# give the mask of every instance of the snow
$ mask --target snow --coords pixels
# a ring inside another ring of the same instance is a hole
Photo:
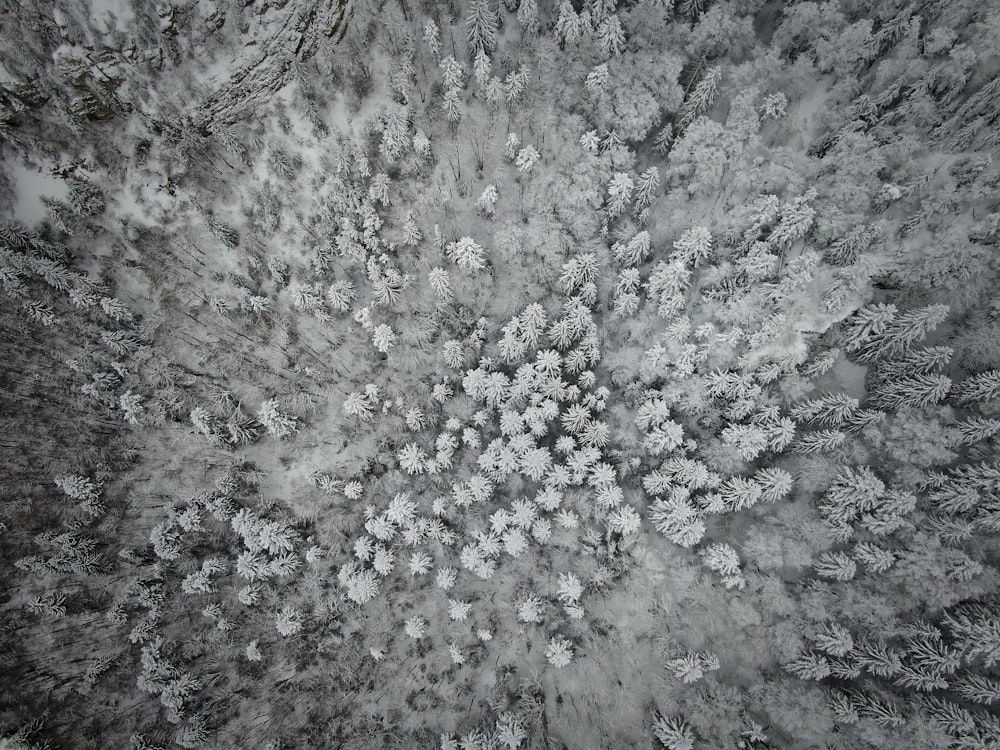
[[[47,211],[42,201],[42,196],[58,200],[65,200],[69,193],[69,188],[63,179],[30,167],[21,162],[16,162],[5,165],[14,188],[15,198],[14,215],[18,220],[29,226],[35,226],[46,217]]]
[[[120,31],[128,31],[135,17],[134,11],[132,7],[132,0],[88,0],[91,9],[90,18],[105,21],[112,13],[116,19],[115,28]]]
[[[175,2],[170,52],[155,80],[122,64],[130,80],[120,91],[132,114],[75,123],[73,137],[50,147],[102,191],[106,209],[65,217],[65,230],[46,231],[0,280],[13,295],[48,293],[61,320],[26,302],[25,312],[56,326],[79,317],[62,295],[80,270],[136,313],[140,353],[106,354],[116,334],[97,308],[70,344],[33,326],[30,352],[51,352],[56,374],[35,375],[57,398],[89,378],[142,398],[146,413],[120,435],[140,459],[123,469],[85,453],[63,456],[61,443],[39,464],[104,478],[112,514],[86,527],[53,510],[51,526],[94,536],[116,573],[96,581],[92,603],[73,593],[73,622],[91,615],[106,624],[105,602],[121,602],[133,627],[148,609],[167,656],[205,685],[197,700],[220,709],[210,746],[311,745],[313,727],[331,744],[424,746],[430,734],[489,728],[503,711],[533,712],[530,741],[573,748],[650,747],[653,716],[690,723],[701,747],[735,747],[745,713],[767,720],[775,747],[817,745],[770,699],[776,690],[809,695],[781,669],[806,648],[808,627],[833,618],[861,631],[910,616],[897,591],[873,576],[860,588],[813,586],[813,555],[838,545],[816,506],[842,467],[869,463],[900,488],[927,484],[907,450],[845,426],[843,449],[796,456],[804,435],[822,426],[784,417],[797,399],[829,392],[864,399],[866,376],[892,377],[885,361],[861,365],[842,353],[823,375],[806,378],[802,365],[840,346],[842,323],[873,296],[898,303],[941,291],[881,284],[886,258],[873,250],[849,267],[826,254],[831,186],[821,174],[840,165],[807,157],[804,149],[841,120],[856,93],[817,73],[805,47],[794,66],[776,55],[759,69],[761,92],[788,91],[789,115],[746,137],[755,145],[734,151],[718,184],[692,191],[648,143],[581,148],[580,136],[604,117],[583,91],[592,50],[522,35],[509,18],[492,62],[497,76],[525,66],[535,71],[518,107],[492,110],[473,83],[462,91],[463,119],[450,125],[438,109],[440,69],[416,34],[411,122],[431,139],[433,157],[381,152],[366,124],[401,94],[387,85],[399,40],[426,20],[417,6],[356,7],[348,44],[319,39],[320,50],[286,76],[284,64],[301,33],[303,3],[287,0],[226,3]],[[925,189],[915,175],[928,160],[882,159],[903,194],[885,211],[845,172],[838,187],[856,197],[859,220],[896,224],[927,209],[919,231],[900,243],[900,261],[932,262],[926,251],[948,220],[963,243],[968,216],[994,211],[989,182],[963,192],[943,170]],[[738,271],[754,241],[767,242],[780,213],[751,226],[745,201],[760,190],[791,200],[814,185],[818,229],[783,247],[781,267]],[[42,156],[7,159],[16,220],[35,227],[47,217],[41,197],[67,198],[68,184]],[[288,556],[254,596],[235,594],[258,552],[225,518],[229,501],[245,529],[258,522],[280,528]],[[133,700],[140,661],[126,643],[115,666],[122,674],[74,693],[72,710]],[[941,548],[957,598],[989,591],[994,573],[976,570],[983,551],[958,538]],[[690,251],[675,294],[657,303],[656,268],[700,224],[713,246]],[[612,313],[613,289],[622,269],[612,247],[648,231],[649,251],[628,259],[637,304],[628,317]],[[729,508],[733,488],[750,487],[761,469],[781,467],[795,484],[787,497]],[[613,180],[625,185],[655,166],[665,177],[645,216],[623,197],[613,212],[603,205]],[[654,530],[658,498],[695,517],[697,536],[682,546]],[[906,527],[883,541],[901,558],[897,580],[916,579],[927,544]],[[345,598],[345,583],[357,581],[368,534],[380,539],[378,595]],[[23,527],[4,516],[5,531],[26,554],[50,542],[47,516]],[[126,36],[136,21],[127,0],[90,0],[76,10],[100,21],[113,12]],[[297,427],[236,442],[265,402]],[[522,363],[536,361],[536,342],[555,381],[504,385]],[[529,336],[522,312],[534,302],[549,320],[519,355],[500,339]],[[160,744],[179,739],[151,699],[141,729]],[[467,63],[463,16],[442,21],[448,52]],[[231,569],[214,577],[211,593],[189,583],[207,553]],[[690,33],[683,19],[641,43],[659,54]],[[370,92],[360,98],[344,71],[359,58],[372,72]],[[254,212],[265,181],[280,209],[276,228]],[[463,269],[446,249],[464,238],[480,243]],[[38,562],[26,557],[16,607],[43,583],[26,575]],[[338,311],[322,294],[336,283],[358,292]],[[90,40],[64,44],[59,61],[87,60]],[[566,639],[574,656],[554,669],[545,647]],[[114,724],[94,720],[95,743],[117,747]],[[730,139],[735,130],[716,121],[734,92],[722,84],[713,129]],[[152,564],[151,529],[168,553],[176,535],[177,557]],[[344,408],[345,398],[371,391],[372,415]],[[135,594],[147,578],[162,586],[163,607]],[[684,671],[664,666],[702,655],[716,668]],[[240,637],[221,636],[204,613],[231,619]],[[503,146],[516,133],[521,155],[538,150],[528,170]],[[302,162],[295,174],[272,167],[278,149]],[[952,192],[961,208],[920,203],[928,194]],[[411,214],[424,238],[409,245],[399,239]],[[179,142],[173,125],[189,115],[201,125]],[[881,58],[857,90],[878,93]],[[432,269],[446,269],[452,288],[447,296],[431,282]],[[305,86],[314,90],[321,128],[305,112]],[[758,151],[791,175],[779,177],[752,161]],[[489,185],[498,191],[489,216],[475,201]],[[448,598],[470,603],[467,617],[449,618]],[[47,498],[51,478],[43,474],[26,498]],[[388,512],[399,492],[411,497],[413,510]],[[941,423],[975,405],[937,407]],[[393,346],[373,347],[373,330],[393,333]],[[66,246],[73,268],[58,269],[56,242]],[[51,640],[64,626],[29,621]],[[433,583],[449,568],[456,571],[447,593]],[[567,573],[580,583],[569,597],[558,583]],[[517,604],[537,600],[531,616],[518,620]],[[833,722],[821,707],[802,724]],[[406,638],[406,621],[422,623],[420,638]],[[542,53],[560,79],[546,85]],[[121,410],[98,415],[114,432]],[[984,441],[966,452],[988,456],[995,444]],[[918,513],[906,520],[933,540]],[[724,55],[714,62],[730,71],[741,64]],[[547,482],[556,500],[536,502]],[[279,640],[275,616],[290,614]],[[327,15],[337,0],[311,3]],[[198,720],[193,700],[183,728]],[[247,665],[248,642],[261,658]]]

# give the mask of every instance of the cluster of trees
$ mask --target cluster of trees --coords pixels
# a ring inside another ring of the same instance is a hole
[[[994,53],[999,14],[987,4],[624,0],[475,0],[463,5],[361,4],[347,18],[336,1],[131,10],[101,26],[65,4],[15,5],[0,36],[8,81],[0,84],[0,148],[5,159],[48,165],[68,186],[37,227],[0,224],[3,467],[0,476],[4,645],[0,745],[358,747],[399,742],[446,748],[518,747],[560,731],[563,743],[711,747],[993,747],[1000,734],[996,555],[1000,362],[996,304],[999,170],[993,159],[1000,105]],[[596,710],[584,729],[564,719],[617,649],[659,643],[653,671],[636,668],[622,688],[647,716],[625,730]],[[608,623],[599,612],[656,573],[659,559],[675,562],[663,585],[685,603],[674,612]],[[245,60],[225,91],[208,94],[199,56],[236,52]],[[483,677],[493,664],[506,671],[487,695]],[[0,205],[14,207],[13,186],[0,179]],[[544,681],[575,674],[558,697]]]

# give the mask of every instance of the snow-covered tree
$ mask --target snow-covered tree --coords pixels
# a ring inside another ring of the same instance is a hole
[[[531,172],[542,156],[540,152],[532,146],[525,146],[518,151],[515,161],[515,165],[520,172],[527,173]]]
[[[496,45],[497,31],[497,16],[491,7],[489,0],[472,0],[467,21],[469,47],[473,55],[483,52],[490,53]]]
[[[680,116],[680,127],[685,128],[689,125],[698,117],[706,113],[711,107],[717,97],[719,84],[722,76],[721,66],[712,66],[690,93],[682,106]]]
[[[700,261],[708,258],[712,252],[713,240],[711,233],[706,227],[693,227],[684,231],[678,240],[674,242],[673,246],[676,253],[676,257],[688,265],[697,265]]]
[[[536,0],[521,0],[518,5],[517,18],[520,25],[525,36],[533,36],[538,34],[541,28],[538,13],[538,8]]]
[[[827,654],[838,657],[845,656],[854,649],[854,641],[849,630],[835,622],[823,623],[812,635],[811,639],[817,648]]]
[[[681,718],[659,716],[653,724],[653,735],[669,750],[694,750],[694,735],[692,729]]]
[[[605,59],[620,56],[624,50],[625,44],[625,34],[617,15],[612,14],[603,20],[596,29],[597,42]]]
[[[279,412],[277,401],[271,399],[262,403],[257,415],[257,419],[268,431],[273,436],[280,439],[293,434],[297,429],[297,421],[294,417]]]
[[[471,613],[472,606],[471,603],[452,599],[449,599],[449,605],[448,610],[450,619],[457,622],[465,621]]]
[[[856,574],[856,564],[845,552],[824,552],[819,557],[814,565],[817,575],[839,581],[851,580]]]
[[[427,468],[428,457],[422,448],[415,443],[408,443],[399,451],[399,463],[400,467],[409,474],[422,474]]]
[[[391,327],[385,324],[380,324],[372,329],[372,343],[375,349],[383,353],[387,353],[395,344],[397,337]]]
[[[423,34],[423,40],[428,49],[433,57],[439,57],[442,49],[439,29],[437,25],[432,19],[428,19],[424,25]]]
[[[702,550],[701,555],[706,566],[722,575],[726,588],[736,587],[741,589],[745,587],[746,583],[741,573],[739,557],[736,551],[726,543],[715,543]]]
[[[525,623],[541,623],[543,610],[541,601],[537,596],[529,595],[518,602],[516,606],[518,620]]]
[[[469,237],[462,237],[458,241],[448,244],[447,251],[449,258],[461,268],[470,271],[477,271],[485,268],[484,249]]]
[[[546,658],[549,663],[558,668],[562,668],[567,666],[572,662],[573,654],[572,643],[568,640],[555,635],[549,641],[545,653]]]
[[[634,184],[633,180],[627,173],[621,172],[617,172],[613,175],[608,187],[607,207],[609,217],[612,218],[616,217],[623,213],[627,204],[631,201]]]
[[[637,180],[633,212],[638,217],[642,217],[651,206],[655,199],[660,188],[660,177],[658,169],[653,165],[640,174]]]
[[[483,192],[477,200],[476,205],[479,212],[487,218],[493,218],[497,201],[499,196],[498,191],[495,185],[490,184],[486,186]]]
[[[560,573],[558,581],[557,596],[562,603],[574,603],[579,601],[583,593],[583,588],[581,583],[577,577],[572,573]]]
[[[446,591],[453,587],[456,581],[457,575],[457,570],[453,568],[448,567],[444,568],[439,568],[437,574],[435,581],[435,585],[439,588]]]
[[[418,615],[414,615],[407,619],[404,624],[404,631],[409,638],[418,639],[423,638],[427,631],[428,623],[424,618]]]
[[[281,635],[287,637],[297,634],[302,631],[302,622],[300,613],[294,608],[290,606],[285,606],[278,614],[275,623],[276,628]]]

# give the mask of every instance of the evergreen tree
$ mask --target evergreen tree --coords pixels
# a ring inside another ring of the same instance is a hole
[[[517,17],[525,36],[534,36],[538,34],[541,28],[538,16],[538,8],[536,0],[520,0],[517,13]]]
[[[955,396],[963,403],[992,401],[1000,398],[1000,370],[992,370],[965,379],[956,387]]]
[[[885,384],[880,390],[873,394],[872,402],[881,409],[896,410],[908,407],[921,407],[939,403],[945,399],[952,388],[952,380],[945,375],[914,375],[907,377],[902,377]]]
[[[814,566],[816,573],[822,577],[829,578],[839,581],[849,581],[856,575],[856,565],[846,553],[840,552],[833,553],[827,552],[820,555]]]
[[[461,268],[468,271],[477,271],[485,268],[484,249],[480,246],[470,237],[463,237],[457,241],[449,244],[447,248],[448,256]]]
[[[622,54],[625,44],[625,34],[617,15],[612,14],[606,17],[598,26],[596,30],[597,40],[604,58],[618,57]]]
[[[639,177],[636,186],[634,212],[637,217],[643,215],[651,206],[656,197],[660,187],[660,179],[658,169],[654,166],[644,171]]]
[[[490,53],[496,45],[497,31],[497,14],[491,10],[489,0],[472,0],[467,21],[469,46],[473,56],[477,55],[481,52]]]
[[[698,117],[706,113],[714,103],[718,93],[718,89],[722,74],[721,67],[715,66],[710,68],[690,93],[684,102],[680,114],[679,124],[682,129],[686,128]]]
[[[626,205],[630,202],[634,185],[633,181],[627,173],[617,172],[612,178],[608,186],[608,196],[607,205],[609,217],[613,218],[618,216],[624,212]]]
[[[424,25],[423,36],[424,42],[433,57],[439,57],[442,50],[439,28],[433,20],[429,19]]]
[[[669,750],[693,750],[695,738],[692,729],[680,717],[667,717],[659,716],[653,725],[653,735]]]

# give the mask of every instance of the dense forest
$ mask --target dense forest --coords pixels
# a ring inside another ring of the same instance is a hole
[[[1000,262],[1000,5],[976,0],[0,0],[0,748],[11,750],[319,749],[998,750],[1000,742]]]

